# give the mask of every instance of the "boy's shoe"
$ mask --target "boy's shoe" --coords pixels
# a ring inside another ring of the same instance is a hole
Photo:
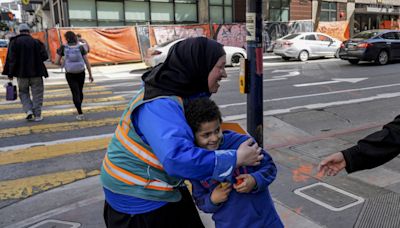
[[[76,117],[76,119],[80,121],[85,120],[85,118],[84,114],[78,114]]]
[[[34,119],[34,117],[32,111],[28,111],[27,113],[26,120],[31,121],[35,120]]]
[[[36,116],[34,120],[35,122],[39,122],[43,120],[43,117],[41,116]]]

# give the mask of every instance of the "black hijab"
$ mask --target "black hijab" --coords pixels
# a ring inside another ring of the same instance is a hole
[[[175,44],[170,50],[164,63],[158,65],[151,70],[142,75],[142,79],[145,83],[144,100],[146,100],[161,96],[178,95],[176,96],[186,97],[204,92],[209,92],[208,85],[208,75],[215,65],[220,57],[226,54],[222,45],[215,41],[204,37],[197,37],[195,38],[189,38]]]

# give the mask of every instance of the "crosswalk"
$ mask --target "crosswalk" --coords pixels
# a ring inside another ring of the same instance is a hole
[[[138,81],[123,82],[119,81],[90,83],[85,84],[84,93],[83,111],[87,118],[83,121],[75,120],[76,111],[74,107],[68,85],[64,82],[56,84],[45,85],[45,94],[42,115],[45,119],[41,122],[27,122],[19,101],[5,101],[5,92],[0,90],[0,174],[0,203],[24,199],[38,193],[82,179],[99,174],[100,165],[110,139],[121,114],[129,100],[142,84]]]

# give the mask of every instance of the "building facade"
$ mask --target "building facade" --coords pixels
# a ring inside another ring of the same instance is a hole
[[[83,27],[106,26],[118,26],[142,24],[168,24],[225,23],[245,22],[246,6],[246,0],[31,0],[32,4],[37,4],[34,11],[44,28],[58,27]],[[369,29],[386,28],[398,23],[400,14],[400,0],[322,0],[320,17],[320,21],[349,21],[351,28],[351,34]],[[263,17],[265,21],[278,22],[285,22],[299,20],[316,20],[318,0],[263,0]]]

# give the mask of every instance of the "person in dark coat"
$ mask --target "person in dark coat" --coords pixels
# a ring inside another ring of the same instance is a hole
[[[400,154],[400,114],[394,120],[383,126],[382,129],[369,135],[362,139],[354,146],[340,152],[335,153],[322,160],[319,165],[319,171],[329,176],[334,176],[342,170],[345,169],[349,173],[361,170],[374,168],[383,164],[391,160]]]
[[[19,96],[25,113],[27,114],[26,119],[29,121],[40,121],[43,119],[41,113],[43,101],[43,95],[44,89],[42,77],[48,78],[48,72],[43,62],[48,59],[48,55],[46,51],[43,43],[38,40],[31,37],[30,32],[30,27],[26,24],[19,24],[19,35],[11,38],[7,54],[5,65],[2,74],[7,75],[11,81],[16,76],[19,90]],[[32,100],[31,98],[30,89],[32,94]]]

